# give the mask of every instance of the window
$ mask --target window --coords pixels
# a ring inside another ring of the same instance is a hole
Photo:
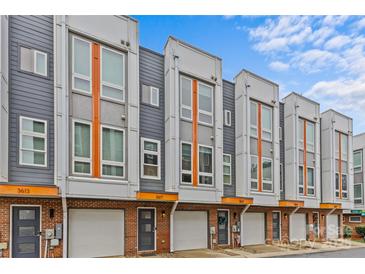
[[[266,106],[262,106],[262,138],[265,140],[271,141],[272,137],[272,110],[271,108]]]
[[[153,179],[160,179],[160,141],[144,138],[141,139],[142,162],[142,166],[141,170],[142,174],[141,176],[142,178]]]
[[[314,128],[314,123],[307,121],[306,122],[306,134],[307,150],[311,152],[314,152],[315,134],[315,130],[314,132],[315,126]]]
[[[180,93],[181,99],[181,117],[190,120],[192,119],[192,80],[185,77],[181,77],[181,95]]]
[[[124,78],[125,73],[124,64],[124,54],[120,52],[104,47],[102,47],[101,51],[101,93],[102,97],[124,102],[125,91],[124,88]]]
[[[231,126],[231,111],[227,110],[224,110],[224,125],[227,126]]]
[[[257,122],[258,114],[258,104],[254,102],[251,101],[250,104],[250,135],[253,137],[257,137],[258,135],[258,120]]]
[[[354,203],[357,204],[361,204],[363,203],[362,192],[362,185],[361,183],[359,184],[354,184]]]
[[[47,53],[33,49],[22,47],[20,47],[20,66],[21,70],[25,71],[44,76],[47,76],[48,72],[48,57]]]
[[[213,185],[213,160],[212,149],[211,147],[199,145],[199,184],[204,185]]]
[[[258,157],[253,155],[251,155],[251,190],[258,190]]]
[[[42,167],[47,167],[47,122],[42,120],[35,119],[23,117],[20,117],[20,151],[19,160],[21,165],[37,166]]]
[[[198,94],[199,122],[210,125],[214,124],[213,123],[213,89],[212,87],[199,82],[198,87]]]
[[[73,43],[72,66],[72,89],[78,91],[84,92],[91,93],[91,43],[85,40],[74,36],[73,39]]]
[[[182,157],[181,162],[181,170],[182,168],[181,175],[181,182],[184,183],[191,184],[192,182],[192,147],[190,143],[182,143],[181,146],[181,153]]]
[[[263,158],[262,165],[263,175],[263,191],[265,191],[269,192],[273,191],[272,172],[272,160],[268,158]]]
[[[283,164],[280,164],[280,191],[283,192],[284,190],[284,184],[283,175],[284,177],[283,170]]]
[[[142,85],[142,101],[143,103],[158,107],[159,107],[159,89],[155,87],[151,86]]]
[[[347,161],[348,153],[347,154],[348,150],[348,136],[344,134],[341,134],[341,156],[342,160]]]
[[[304,121],[303,119],[299,119],[299,131],[298,129],[299,133],[299,148],[302,149],[304,148]]]
[[[357,150],[359,151],[355,151],[353,156],[354,160],[354,164],[353,165],[354,169],[354,173],[357,173],[362,172],[362,150]]]
[[[314,172],[314,168],[312,167],[307,167],[307,194],[311,196],[314,196],[315,192],[315,183]]]
[[[335,176],[335,190],[336,198],[339,198],[339,188],[340,190],[339,181],[339,173],[336,173]]]
[[[229,154],[223,154],[223,181],[225,185],[231,185],[232,182],[231,181],[232,177],[231,172],[231,155]]]
[[[349,222],[356,223],[361,223],[361,216],[350,216],[349,218]]]
[[[73,173],[78,174],[91,175],[91,124],[87,122],[74,121],[73,127],[74,133],[74,139],[73,144],[74,142],[73,155]]]
[[[347,178],[347,174],[341,174],[342,176],[342,198],[347,199],[348,197],[348,187]]]
[[[299,194],[304,195],[304,175],[303,170],[304,172],[303,166],[299,166]]]
[[[124,130],[117,129],[104,126],[102,126],[102,175],[110,177],[124,177],[125,171],[125,164],[124,157],[125,159],[124,149],[125,145],[124,140]]]

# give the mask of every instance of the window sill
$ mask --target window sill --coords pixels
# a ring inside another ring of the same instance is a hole
[[[83,176],[69,176],[68,179],[69,183],[71,181],[75,181],[89,183],[104,183],[123,184],[128,184],[128,181],[125,179],[117,179],[105,178],[101,177],[99,178]]]

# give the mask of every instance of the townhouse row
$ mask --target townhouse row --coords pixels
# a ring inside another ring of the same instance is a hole
[[[1,50],[0,65],[1,80],[0,147],[0,254],[4,257],[90,257],[129,256],[203,248],[234,247],[283,241],[316,240],[320,241],[342,237],[343,211],[353,209],[353,201],[358,202],[358,185],[353,183],[352,119],[333,110],[321,113],[319,104],[293,92],[280,101],[278,84],[246,70],[239,72],[232,82],[222,79],[222,59],[173,37],[168,38],[162,54],[140,46],[138,21],[126,16],[1,16],[0,27]]]

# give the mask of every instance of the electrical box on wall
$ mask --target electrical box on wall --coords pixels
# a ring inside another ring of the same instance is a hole
[[[210,234],[215,234],[216,233],[215,226],[211,226],[210,229]]]
[[[46,240],[53,239],[54,237],[54,229],[45,229],[45,231],[44,236]]]
[[[63,226],[62,224],[56,224],[55,229],[55,239],[62,239],[63,229],[62,230]]]

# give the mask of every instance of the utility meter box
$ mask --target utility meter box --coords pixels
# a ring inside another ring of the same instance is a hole
[[[53,239],[54,237],[54,229],[45,229],[44,234],[44,236],[46,240]]]
[[[63,226],[62,224],[56,224],[55,229],[55,239],[62,239],[63,229],[62,230]]]
[[[213,234],[211,235],[216,234],[216,231],[215,226],[211,226],[210,229],[210,234]]]

